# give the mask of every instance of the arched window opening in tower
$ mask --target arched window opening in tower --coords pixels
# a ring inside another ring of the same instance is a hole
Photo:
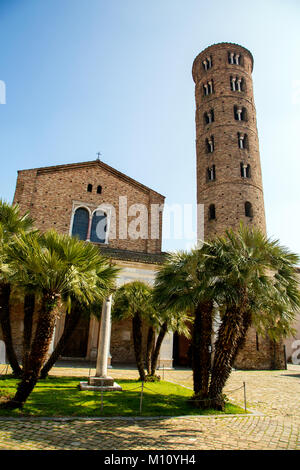
[[[210,181],[214,181],[216,178],[216,174],[215,165],[211,165],[213,166],[209,168],[207,168],[207,180]]]
[[[245,203],[245,216],[251,218],[253,217],[253,209],[252,204],[248,201],[246,202]]]
[[[207,96],[213,93],[214,89],[213,80],[208,81],[207,83],[203,84],[203,88],[204,96]]]
[[[206,71],[212,67],[212,57],[210,56],[208,57],[204,60],[203,60],[202,64],[205,71]]]
[[[230,79],[230,83],[231,91],[235,91],[240,92],[244,91],[244,79],[237,77],[231,76]]]
[[[216,218],[216,211],[214,203],[213,205],[212,203],[209,207],[209,220],[215,220]]]
[[[209,153],[213,153],[214,151],[214,138],[212,135],[211,137],[206,139],[206,152]]]
[[[97,194],[101,194],[102,192],[102,186],[100,185],[98,185],[97,190]]]
[[[89,223],[89,213],[87,209],[83,208],[79,208],[74,212],[72,231],[72,236],[79,238],[81,240],[87,240],[88,235]]]
[[[88,184],[87,188],[87,192],[92,192],[93,186],[92,184]]]
[[[247,112],[245,107],[241,107],[236,105],[234,107],[234,119],[240,121],[247,121]]]
[[[232,52],[229,52],[228,55],[228,63],[232,65],[241,65],[242,63],[242,56],[240,54]]]
[[[212,124],[210,123],[214,122],[214,110],[212,109],[209,111],[204,113],[204,120],[205,124]]]
[[[104,212],[99,210],[99,211],[94,212],[92,219],[91,226],[91,230],[90,241],[96,243],[105,243],[106,241],[107,229],[107,216]]]
[[[240,149],[248,149],[248,138],[247,134],[238,133],[237,135],[238,137],[238,145]]]
[[[241,169],[241,177],[244,178],[251,178],[251,169],[250,164],[246,164],[242,162],[241,163],[240,165]]]

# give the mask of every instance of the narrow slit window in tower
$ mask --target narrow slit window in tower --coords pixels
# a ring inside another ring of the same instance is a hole
[[[246,202],[245,203],[245,216],[251,218],[253,217],[253,211],[252,204],[248,201]]]
[[[209,207],[209,220],[215,220],[216,218],[216,211],[214,203],[213,205],[212,203]]]

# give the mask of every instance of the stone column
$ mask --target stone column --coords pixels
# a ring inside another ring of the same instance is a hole
[[[112,296],[109,296],[103,304],[100,325],[100,332],[99,337],[97,358],[96,367],[96,373],[95,378],[107,378],[107,369],[109,353],[110,338],[111,326],[110,328],[111,318],[111,308]]]
[[[0,364],[6,364],[6,351],[5,344],[3,340],[0,340]]]
[[[160,369],[164,368],[165,369],[172,369],[173,367],[173,332],[168,332],[165,337],[162,343],[159,357],[158,368]]]
[[[112,294],[103,303],[100,325],[96,367],[96,373],[94,377],[89,377],[88,383],[81,382],[80,385],[81,390],[123,390],[118,384],[113,381],[115,380],[107,375],[108,362],[110,342],[111,324],[111,312]]]

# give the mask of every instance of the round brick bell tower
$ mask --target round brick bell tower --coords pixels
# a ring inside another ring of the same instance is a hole
[[[229,43],[222,43],[210,46],[200,53],[194,61],[192,72],[195,83],[196,115],[197,190],[197,204],[204,204],[204,240],[222,234],[228,228],[237,229],[241,220],[248,225],[257,227],[266,233],[263,193],[259,149],[259,145],[252,82],[253,58],[251,53],[240,45]]]

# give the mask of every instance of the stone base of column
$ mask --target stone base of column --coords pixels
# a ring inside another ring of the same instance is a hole
[[[158,361],[158,365],[157,369],[160,370],[165,369],[165,370],[169,369],[170,370],[174,369],[173,366],[173,360],[167,359],[161,359]]]
[[[90,377],[87,382],[80,382],[80,390],[91,390],[98,391],[96,390],[105,391],[122,391],[122,387],[114,381],[114,379],[110,377]]]

